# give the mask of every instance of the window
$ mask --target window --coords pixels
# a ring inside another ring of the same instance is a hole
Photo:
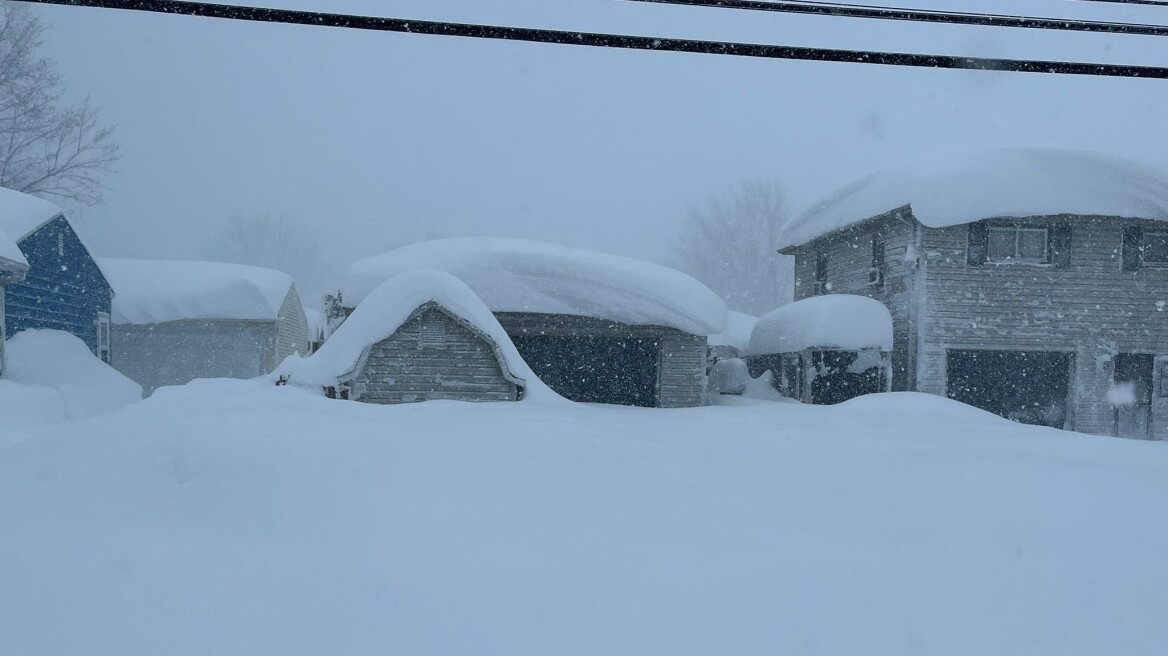
[[[816,253],[814,287],[814,295],[821,295],[826,294],[830,287],[827,281],[827,252],[819,249]]]
[[[111,349],[110,342],[111,325],[110,314],[103,312],[98,312],[96,321],[98,350],[97,348],[97,355],[102,361],[108,364],[111,362]]]
[[[872,243],[872,261],[868,281],[869,285],[879,288],[883,288],[886,272],[886,261],[885,256],[886,250],[883,234],[878,233],[873,236]]]
[[[1142,237],[1141,256],[1143,263],[1148,264],[1159,264],[1168,265],[1168,232],[1144,232]]]
[[[995,262],[1012,262],[1045,263],[1049,262],[1049,234],[1047,228],[1030,228],[1015,226],[990,226],[988,238],[988,260]]]

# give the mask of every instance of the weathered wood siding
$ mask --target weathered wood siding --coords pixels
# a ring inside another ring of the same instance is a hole
[[[922,239],[927,303],[922,325],[923,354],[918,390],[942,395],[946,394],[946,349],[991,349],[1070,352],[1074,355],[1070,405],[1073,429],[1087,433],[1111,434],[1116,411],[1106,400],[1113,376],[1112,361],[1116,353],[1168,354],[1168,267],[1145,266],[1133,272],[1120,270],[1123,227],[1138,224],[1150,230],[1164,230],[1164,223],[1101,217],[1071,217],[1065,216],[1026,218],[1017,222],[1040,227],[1063,223],[1071,224],[1070,264],[1065,268],[1034,264],[994,264],[972,265],[967,263],[969,225],[923,230]],[[1160,407],[1152,422],[1160,439],[1168,438],[1168,413],[1162,398],[1155,399]]]
[[[6,335],[10,337],[16,332],[26,329],[53,329],[68,332],[80,338],[96,353],[97,345],[97,317],[99,312],[110,313],[113,292],[92,257],[62,214],[21,239],[18,243],[30,266],[24,281],[10,285],[5,303],[7,312]]]
[[[514,338],[520,335],[555,335],[613,337],[656,340],[659,345],[659,359],[657,407],[689,407],[701,405],[706,384],[706,359],[707,337],[694,335],[673,328],[661,326],[633,325],[590,317],[528,313],[496,313],[497,318],[507,333]]]
[[[111,339],[113,367],[142,386],[146,396],[161,386],[184,384],[198,378],[251,378],[271,372],[277,363],[275,357],[276,321],[213,320],[181,320],[145,325],[117,324],[112,327]]]
[[[295,353],[305,356],[308,355],[309,330],[307,318],[299,294],[293,285],[285,297],[278,314],[278,327],[275,356],[277,363]]]
[[[816,295],[815,273],[817,252],[826,252],[828,293],[854,294],[873,298],[887,305],[893,318],[892,389],[896,391],[912,390],[915,384],[915,358],[917,346],[913,330],[914,314],[920,306],[919,291],[914,289],[912,272],[916,262],[915,231],[916,222],[907,208],[902,208],[812,241],[795,250],[795,301]],[[885,247],[885,277],[883,286],[870,284],[869,274],[872,264],[872,241],[877,232],[883,236]]]
[[[5,319],[5,291],[6,285],[0,282],[0,374],[3,374],[5,362],[5,344],[6,340]]]
[[[372,345],[350,384],[351,398],[363,402],[389,404],[443,399],[469,401],[513,401],[519,398],[518,386],[504,377],[503,368],[491,343],[484,337],[473,332],[441,310],[430,308],[418,314],[404,324],[390,337]],[[441,321],[446,333],[441,347],[419,344],[421,327],[426,319]]]

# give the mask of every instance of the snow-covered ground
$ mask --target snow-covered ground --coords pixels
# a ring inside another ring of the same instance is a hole
[[[380,654],[1158,654],[1168,642],[1168,528],[1163,507],[1168,494],[1168,446],[1021,426],[943,399],[915,394],[876,395],[829,407],[735,399],[723,406],[670,410],[546,403],[363,405],[254,381],[215,380],[159,390],[151,398],[111,414],[15,436],[0,452],[0,648],[4,654]]]

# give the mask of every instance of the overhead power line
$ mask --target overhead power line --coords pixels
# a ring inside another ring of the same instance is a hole
[[[634,2],[816,15],[824,16],[982,26],[1154,36],[1168,36],[1168,25],[1161,25],[1053,18],[973,12],[963,12],[800,0],[627,0]]]
[[[581,46],[762,58],[850,63],[910,67],[1040,73],[1051,74],[1168,79],[1168,68],[1158,67],[1078,62],[1000,59],[805,47],[641,36],[471,24],[340,14],[171,0],[19,0],[30,3],[77,6],[184,15],[256,22],[279,23],[380,31]]]

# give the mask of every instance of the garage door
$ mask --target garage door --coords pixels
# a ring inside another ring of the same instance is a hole
[[[536,335],[515,335],[513,341],[520,354],[540,380],[562,396],[574,401],[654,407],[657,402],[657,381],[659,358],[658,340]]]
[[[1063,428],[1066,424],[1072,354],[1044,352],[970,350],[948,350],[947,355],[947,395],[951,398],[1019,422]]]

